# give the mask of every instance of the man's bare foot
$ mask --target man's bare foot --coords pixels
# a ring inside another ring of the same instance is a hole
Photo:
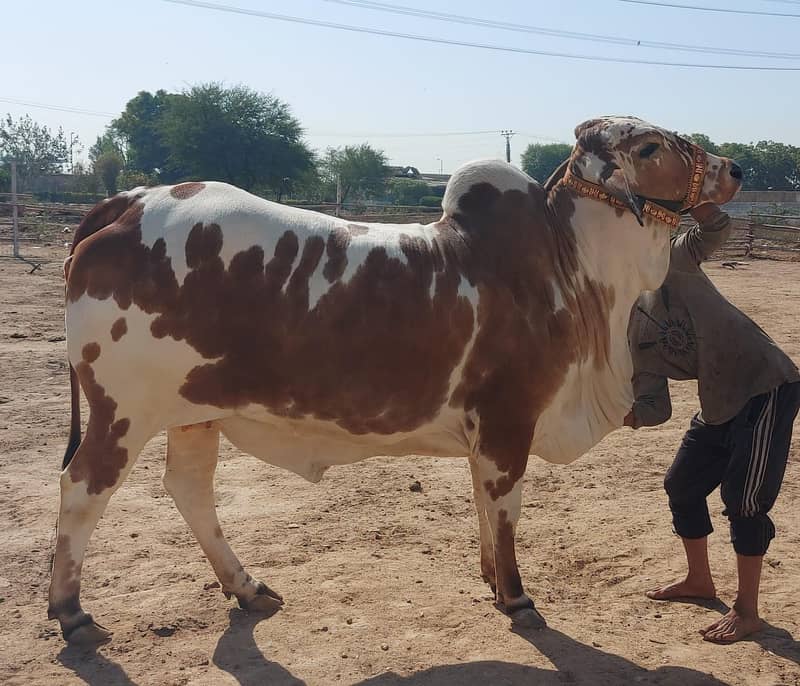
[[[732,643],[741,639],[762,629],[763,624],[757,614],[745,613],[733,607],[727,614],[704,629],[699,630],[705,640],[717,643]]]
[[[710,579],[706,581],[699,581],[688,578],[687,579],[669,584],[658,588],[646,591],[645,596],[651,599],[666,601],[681,598],[691,598],[712,599],[716,598],[716,591],[713,583]]]

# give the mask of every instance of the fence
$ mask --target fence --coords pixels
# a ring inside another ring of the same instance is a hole
[[[800,207],[795,214],[778,214],[766,213],[754,208],[746,218],[734,218],[731,236],[724,246],[715,254],[715,258],[734,258],[765,259],[787,261],[800,261]]]
[[[0,194],[0,258],[21,260],[31,266],[31,271],[35,271],[43,264],[53,259],[45,248],[52,246],[62,246],[64,242],[71,240],[71,233],[86,213],[91,209],[92,205],[63,204],[38,202],[33,196],[26,194],[17,194],[13,193]]]
[[[39,202],[30,194],[16,194],[12,184],[12,193],[0,194],[0,258],[12,258],[19,259],[31,265],[33,271],[52,258],[52,252],[44,249],[49,246],[61,246],[71,241],[71,233],[93,205]],[[722,259],[768,259],[800,262],[800,205],[777,206],[753,203],[748,214],[733,217],[733,227],[731,237],[715,256]],[[436,220],[441,214],[441,208],[437,207],[327,203],[298,204],[294,206],[338,216],[345,219],[359,222],[404,223],[413,222],[428,223]],[[688,217],[681,226],[684,230],[694,223]]]

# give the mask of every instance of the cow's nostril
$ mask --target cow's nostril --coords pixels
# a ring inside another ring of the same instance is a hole
[[[739,180],[743,179],[743,173],[741,167],[735,163],[731,163],[730,174],[734,179]]]

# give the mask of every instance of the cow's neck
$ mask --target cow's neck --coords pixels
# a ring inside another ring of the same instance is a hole
[[[627,329],[631,310],[641,291],[658,287],[665,277],[669,265],[669,228],[647,218],[643,228],[631,213],[618,211],[604,203],[579,196],[563,186],[550,191],[548,199],[552,226],[560,255],[559,263],[569,266],[561,274],[563,287],[578,292],[587,280],[613,294],[608,320],[609,347],[607,360],[577,359],[553,404],[539,420],[532,450],[549,461],[571,462],[601,440],[606,434],[622,425],[623,418],[632,406],[633,398],[631,385],[632,363],[627,341]],[[592,321],[591,312],[574,312],[576,316]],[[578,298],[574,301],[579,308],[585,301]]]
[[[562,249],[574,251],[574,260],[581,273],[604,285],[614,287],[615,301],[629,310],[642,291],[658,288],[666,277],[669,261],[670,231],[668,226],[648,216],[644,216],[644,226],[640,226],[633,213],[614,208],[603,202],[582,196],[561,185],[550,192],[549,203],[561,230],[575,238]]]

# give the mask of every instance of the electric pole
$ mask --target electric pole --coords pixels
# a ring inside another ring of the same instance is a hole
[[[511,158],[510,139],[516,133],[511,130],[502,130],[500,135],[506,138],[506,160],[509,164],[511,162]]]

